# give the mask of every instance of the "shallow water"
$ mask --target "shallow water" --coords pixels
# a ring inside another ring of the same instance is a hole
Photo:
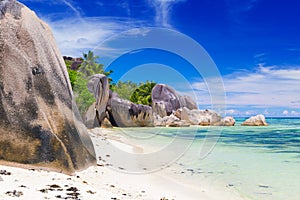
[[[268,200],[280,199],[299,200],[300,198],[300,118],[272,118],[266,119],[270,126],[264,127],[250,127],[238,126],[244,119],[241,118],[237,120],[237,125],[233,127],[202,127],[198,128],[194,127],[190,128],[150,128],[118,129],[117,132],[119,132],[133,143],[141,146],[145,149],[144,154],[147,155],[152,154],[156,155],[159,166],[170,166],[165,171],[171,176],[175,175],[176,179],[201,187],[203,181],[233,190],[251,199]],[[168,151],[173,159],[164,157],[164,150]],[[210,149],[209,154],[205,154]]]

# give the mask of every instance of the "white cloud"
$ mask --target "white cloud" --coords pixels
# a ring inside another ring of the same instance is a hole
[[[299,112],[292,110],[291,113],[292,116],[299,116],[300,114],[300,112]]]
[[[148,0],[148,2],[150,6],[154,7],[156,15],[155,16],[156,25],[164,27],[171,27],[170,18],[170,12],[174,4],[185,1],[187,0]]]
[[[233,108],[233,107],[250,106],[257,108],[263,108],[262,113],[267,108],[279,107],[292,108],[300,108],[300,66],[296,67],[284,67],[286,68],[272,66],[268,67],[259,66],[255,72],[248,72],[236,73],[223,77],[224,86],[227,97],[227,103],[228,107]],[[204,82],[197,82],[192,85],[196,90],[197,94],[200,95],[202,102],[197,102],[201,105],[211,103],[207,95],[208,91]],[[206,96],[202,97],[206,92]]]
[[[53,21],[50,19],[44,18],[43,20],[47,22],[51,27],[59,48],[63,55],[76,56],[82,56],[82,53],[95,48],[99,45],[106,39],[120,32],[130,29],[139,25],[144,22],[132,21],[128,19],[120,18],[105,17],[95,17],[91,18],[82,18],[79,22],[78,18],[74,18],[64,19],[60,21]]]
[[[229,115],[239,115],[240,113],[240,111],[232,109],[228,109],[230,110],[226,110],[226,114]]]
[[[35,0],[20,0],[23,2],[35,2],[44,3],[50,6],[64,6],[64,9],[68,11],[64,16],[52,9],[50,13],[38,13],[40,17],[50,25],[60,50],[63,55],[74,56],[82,56],[82,53],[95,48],[106,39],[113,36],[118,33],[135,28],[153,26],[153,22],[140,21],[133,18],[119,17],[112,17],[108,16],[104,17],[95,17],[89,18],[83,17],[85,14],[77,5],[75,1],[71,0],[55,0],[51,1]],[[185,0],[145,0],[145,3],[149,5],[149,9],[155,9],[155,16],[156,25],[166,27],[171,27],[170,22],[170,15],[172,7],[179,2],[187,1]],[[129,1],[121,1],[115,6],[119,6],[127,11],[130,16]],[[105,6],[105,4],[100,2],[95,2],[100,6]],[[104,47],[111,52],[115,50]]]
[[[285,110],[281,113],[284,115],[289,115],[289,111],[287,110]]]

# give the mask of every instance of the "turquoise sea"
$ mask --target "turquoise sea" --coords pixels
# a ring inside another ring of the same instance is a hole
[[[300,200],[300,118],[266,118],[269,126],[263,127],[252,127],[240,126],[241,122],[246,118],[237,118],[237,124],[233,127],[212,127],[170,128],[139,128],[117,129],[113,132],[124,135],[131,143],[144,148],[143,154],[145,158],[144,162],[153,163],[146,168],[144,165],[145,174],[148,170],[150,171],[164,170],[168,174],[178,180],[201,187],[201,183],[205,182],[220,187],[224,187],[238,193],[247,198],[261,200],[280,200],[284,199],[293,200]]]

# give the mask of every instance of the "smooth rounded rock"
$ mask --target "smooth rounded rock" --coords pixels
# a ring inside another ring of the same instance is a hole
[[[45,168],[65,173],[72,174],[77,170],[81,170],[91,165],[96,165],[96,158],[94,148],[91,140],[84,125],[81,121],[76,105],[73,100],[73,95],[66,67],[62,57],[56,45],[54,38],[48,25],[42,21],[30,10],[22,4],[12,0],[0,0],[0,37],[0,163],[11,164],[18,163],[18,166],[35,166],[39,168]]]
[[[241,124],[243,126],[265,126],[269,125],[267,123],[264,115],[260,114],[260,115],[253,116],[248,119]]]

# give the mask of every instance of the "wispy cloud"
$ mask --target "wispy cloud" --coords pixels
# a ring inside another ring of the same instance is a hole
[[[75,8],[75,3],[69,0],[60,0],[67,5],[76,15],[79,19],[81,19],[81,15],[80,8],[76,7]]]
[[[226,3],[228,8],[229,13],[232,18],[232,20],[236,22],[237,23],[242,23],[242,16],[247,12],[251,11],[255,6],[258,2],[260,0],[246,0],[242,1],[238,0],[225,0]]]
[[[79,22],[77,18],[72,18],[64,19],[60,21],[51,21],[51,19],[44,19],[51,27],[55,37],[58,45],[63,55],[76,56],[82,56],[82,53],[95,48],[99,45],[106,39],[118,33],[138,26],[144,22],[136,21],[131,21],[130,19],[106,17],[94,17],[90,18],[80,18],[83,19]]]
[[[230,108],[239,108],[247,109],[247,107],[263,109],[268,108],[286,108],[286,110],[294,110],[293,114],[290,112],[286,114],[296,115],[300,106],[300,66],[294,67],[265,66],[259,65],[255,72],[239,72],[223,77],[224,85],[227,98],[227,106]],[[201,105],[210,104],[210,100],[207,96],[207,90],[204,82],[197,82],[192,85],[200,96],[206,94],[199,103]],[[234,113],[234,109],[228,111]]]
[[[154,26],[153,21],[142,21],[138,19],[126,17],[105,16],[95,17],[85,17],[86,14],[80,8],[75,1],[69,0],[55,0],[51,1],[35,0],[21,0],[23,3],[32,2],[45,3],[42,5],[52,7],[59,4],[63,10],[68,10],[67,14],[57,13],[53,9],[48,13],[37,13],[41,18],[49,24],[52,29],[58,45],[63,55],[76,56],[81,56],[83,52],[95,48],[106,39],[116,34],[133,28],[137,28],[149,26]],[[145,9],[154,9],[155,13],[154,17],[156,26],[171,27],[170,16],[172,7],[179,2],[187,1],[185,0],[144,0]],[[130,0],[123,0],[118,2],[117,0],[115,4],[98,1],[94,3],[100,7],[107,6],[111,9],[112,5],[126,10],[128,16],[130,16],[131,12],[129,4]]]
[[[237,14],[238,13],[247,12],[245,11],[250,11],[255,5],[259,0],[246,0],[242,1],[238,0],[226,0],[226,2],[228,6],[232,12]]]
[[[155,10],[156,15],[155,16],[155,21],[157,26],[168,27],[168,28],[172,27],[170,20],[171,11],[173,6],[177,3],[187,1],[185,0],[148,0],[149,5],[153,7]]]

